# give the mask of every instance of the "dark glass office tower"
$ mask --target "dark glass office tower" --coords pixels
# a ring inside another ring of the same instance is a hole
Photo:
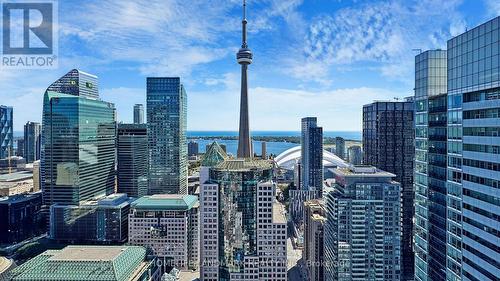
[[[363,145],[364,155],[363,164],[373,166],[396,175],[396,181],[401,183],[402,204],[403,236],[401,248],[402,262],[402,280],[411,280],[413,276],[412,228],[412,220],[414,211],[413,178],[414,142],[414,105],[413,101],[408,100],[400,102],[374,102],[363,107]]]
[[[118,163],[117,168],[118,193],[125,193],[130,197],[141,197],[147,195],[148,183],[148,146],[147,129],[146,124],[118,124],[118,140],[117,153]]]
[[[27,163],[31,163],[40,159],[41,143],[41,127],[40,123],[34,122],[27,122],[24,126],[24,145],[23,154],[25,159]]]
[[[446,80],[446,51],[440,50],[431,50],[419,54],[415,59],[415,105],[416,109],[415,118],[416,133],[415,148],[415,222],[414,226],[415,280],[445,280],[446,274],[446,157],[447,150],[446,145],[446,106],[447,102],[446,91],[447,87]]]
[[[143,124],[144,122],[144,106],[141,104],[135,104],[134,107],[134,117],[133,115],[134,120],[134,124]]]
[[[302,180],[300,189],[305,190],[311,190],[318,191],[319,197],[321,196],[323,184],[323,165],[322,161],[323,157],[323,134],[322,127],[317,126],[317,117],[308,117],[302,118],[301,125],[301,171],[302,175],[301,176]]]
[[[11,107],[0,105],[0,159],[3,159],[13,155],[13,108]]]
[[[186,137],[187,117],[187,96],[183,85],[178,77],[173,77],[153,78],[151,77],[147,79],[147,121],[149,153],[149,194],[187,194],[188,188],[187,176],[188,171],[187,160],[187,141]]]
[[[344,138],[340,137],[336,137],[335,140],[335,154],[342,159],[345,159],[345,142]]]
[[[447,280],[499,280],[500,270],[500,133],[500,16],[449,40],[447,44],[448,88],[448,130],[447,219],[447,243],[446,247],[447,261]]]
[[[113,104],[98,100],[97,83],[97,77],[88,74],[72,75],[80,71],[73,70],[48,88],[44,96],[42,138],[42,154],[41,165],[43,198],[44,204],[49,206],[56,203],[68,205],[77,205],[92,198],[114,193],[115,184],[116,132],[115,109]],[[52,90],[63,91],[68,90],[68,93],[56,92]]]

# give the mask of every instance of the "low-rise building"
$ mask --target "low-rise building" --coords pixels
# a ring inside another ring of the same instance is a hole
[[[147,259],[145,248],[136,246],[68,246],[61,250],[49,250],[33,258],[10,272],[11,281],[36,281],[49,280],[56,281],[79,280],[134,281],[158,281],[162,278],[159,269],[155,261]]]
[[[140,198],[131,204],[131,208],[129,216],[129,244],[144,246],[151,249],[153,253],[169,265],[181,269],[197,269],[199,262],[199,202],[197,196],[176,194],[159,194],[157,195],[145,196]]]
[[[0,175],[0,197],[17,195],[18,194],[28,193],[34,191],[34,187],[33,174],[32,172],[24,171],[19,171],[21,172],[16,172],[8,174],[4,174]]]
[[[0,244],[11,244],[16,243],[38,236],[45,232],[45,222],[41,213],[42,199],[41,191],[36,193],[26,194],[10,196],[11,197],[0,198]]]

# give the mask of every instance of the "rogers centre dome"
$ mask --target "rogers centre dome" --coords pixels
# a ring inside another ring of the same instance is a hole
[[[301,146],[296,146],[285,151],[279,155],[274,159],[278,167],[288,170],[293,170],[296,162],[301,158]],[[348,167],[349,164],[336,155],[326,150],[323,150],[323,165],[326,167]]]

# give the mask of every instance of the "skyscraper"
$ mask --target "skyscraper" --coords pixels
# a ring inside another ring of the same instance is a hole
[[[27,163],[31,163],[35,161],[40,159],[41,143],[41,124],[34,122],[27,122],[24,126],[24,148],[23,153]]]
[[[402,250],[401,254],[402,258],[402,280],[413,280],[413,268],[412,233],[414,206],[413,181],[414,141],[414,101],[403,101],[401,102],[374,102],[363,107],[363,143],[364,157],[363,164],[373,166],[396,175],[396,181],[401,182],[403,221],[402,225],[403,229]]]
[[[242,45],[237,54],[237,60],[241,67],[241,88],[240,111],[239,135],[237,156],[240,158],[249,158],[253,157],[252,143],[250,134],[249,121],[248,96],[247,71],[248,67],[252,62],[253,55],[247,44],[247,32],[246,27],[247,23],[246,16],[246,1],[244,0],[243,5],[242,35]]]
[[[149,194],[187,194],[188,190],[187,141],[186,133],[187,121],[187,96],[183,85],[178,77],[167,77],[157,78],[149,77],[147,80],[147,117],[149,160]]]
[[[400,184],[392,180],[396,175],[368,166],[352,166],[348,168],[339,168],[334,170],[336,182],[333,186],[333,190],[326,195],[326,218],[324,240],[325,264],[324,268],[326,280],[354,281],[377,280],[400,280],[401,239]]]
[[[8,106],[0,105],[0,159],[3,159],[13,155],[13,108]]]
[[[134,117],[133,115],[134,120],[134,124],[143,124],[144,122],[144,108],[143,104],[135,104],[133,109],[134,113],[133,111]]]
[[[444,203],[446,208],[446,273],[447,280],[498,280],[500,273],[500,195],[499,191],[500,181],[499,169],[500,157],[500,102],[500,16],[491,20],[449,40],[447,44],[447,93],[448,97],[447,124],[447,179],[446,183],[447,199]]]
[[[115,182],[115,148],[116,140],[115,109],[113,104],[98,100],[97,77],[77,70],[72,70],[48,88],[44,96],[42,138],[42,187],[44,204],[49,206],[56,203],[68,205],[78,205],[82,202],[99,196],[103,196],[114,192]]]
[[[117,173],[118,193],[125,193],[130,197],[141,197],[147,195],[148,187],[148,156],[148,141],[146,124],[118,124],[117,158]]]
[[[340,137],[336,137],[335,140],[335,154],[342,159],[345,159],[345,142],[344,138]]]
[[[323,139],[322,128],[317,126],[317,117],[308,117],[302,118],[301,125],[301,167],[302,175],[301,177],[302,181],[300,189],[318,191],[318,197],[321,197],[323,182],[323,166],[322,162],[323,158]]]
[[[446,266],[446,160],[447,145],[446,140],[447,99],[446,94],[446,51],[440,50],[425,51],[415,57],[415,124],[416,128],[415,153],[415,221],[414,225],[415,255],[415,280],[445,280]]]
[[[199,154],[199,145],[198,143],[194,141],[190,141],[188,144],[188,155],[191,156],[195,156]]]
[[[362,151],[361,147],[357,145],[353,145],[348,148],[348,157],[349,163],[353,164],[354,165],[360,165],[362,162]]]
[[[309,201],[304,202],[304,244],[302,257],[307,269],[307,280],[312,281],[324,281],[324,226],[326,222],[326,218],[324,202],[323,200],[314,199]]]

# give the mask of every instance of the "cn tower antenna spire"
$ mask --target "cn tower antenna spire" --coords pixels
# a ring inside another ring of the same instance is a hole
[[[248,66],[252,63],[253,55],[247,44],[247,33],[246,4],[246,0],[243,0],[243,8],[242,31],[242,45],[237,54],[237,60],[241,67],[241,89],[240,112],[239,135],[237,157],[240,158],[253,158],[252,146],[249,127],[248,91],[248,76],[247,74]]]

